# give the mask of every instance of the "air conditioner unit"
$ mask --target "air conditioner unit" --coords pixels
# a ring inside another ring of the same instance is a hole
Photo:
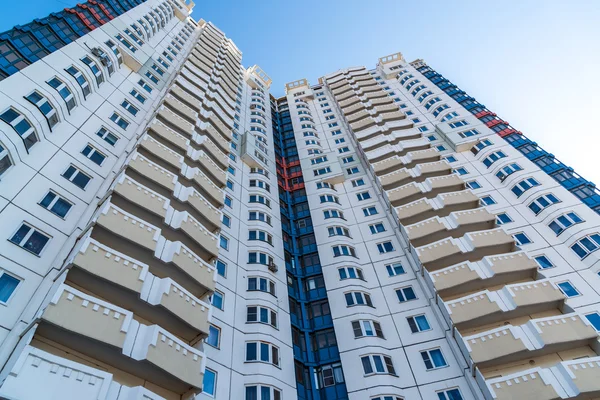
[[[272,272],[276,273],[278,271],[278,267],[277,266],[274,262],[270,262],[268,265],[268,269]]]

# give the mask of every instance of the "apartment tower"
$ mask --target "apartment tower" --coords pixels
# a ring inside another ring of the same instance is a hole
[[[348,67],[322,76],[315,84],[301,78],[286,84],[284,97],[271,96],[271,78],[258,66],[242,67],[242,52],[212,23],[190,17],[194,5],[180,0],[91,0],[0,34],[0,225],[5,240],[0,241],[0,399],[100,399],[368,400],[585,399],[600,397],[600,262],[600,194],[592,184],[419,59],[409,64],[399,52],[379,59],[374,68]]]

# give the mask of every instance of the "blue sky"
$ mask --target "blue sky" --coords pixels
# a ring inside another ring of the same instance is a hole
[[[600,1],[530,1],[423,1],[381,0],[374,2],[354,0],[251,1],[231,0],[198,0],[193,16],[213,22],[234,40],[243,53],[244,66],[259,64],[273,80],[272,94],[282,96],[284,83],[302,78],[316,84],[318,77],[344,67],[362,65],[373,67],[379,57],[400,51],[410,61],[420,58],[545,148],[585,177],[600,184],[600,164],[595,163],[600,146],[600,129],[595,117],[600,116],[600,80],[596,77],[600,70]],[[30,0],[26,3],[3,0],[0,31],[77,3],[71,0]]]

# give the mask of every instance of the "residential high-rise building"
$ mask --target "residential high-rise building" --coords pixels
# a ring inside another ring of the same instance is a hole
[[[311,85],[305,78],[287,83],[284,97],[271,96],[271,78],[259,67],[242,68],[242,53],[215,25],[190,18],[193,4],[178,0],[92,0],[0,35],[0,220],[5,240],[0,243],[0,399],[75,399],[396,400],[547,399],[600,397],[600,262],[600,200],[595,187],[421,61],[407,63],[399,52],[379,59],[375,68],[351,67],[327,74]]]

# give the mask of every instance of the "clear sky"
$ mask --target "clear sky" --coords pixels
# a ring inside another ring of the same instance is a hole
[[[198,0],[192,17],[211,21],[233,39],[242,52],[244,66],[258,64],[273,79],[272,94],[282,96],[284,83],[302,78],[316,84],[318,77],[344,67],[363,65],[373,68],[379,57],[401,51],[408,61],[420,58],[489,108],[586,178],[600,185],[600,128],[597,119],[600,115],[600,13],[600,0],[559,1],[555,0],[456,1],[352,0],[307,0],[297,1],[275,0]],[[0,31],[75,4],[75,0],[30,0],[23,2],[1,0]]]

